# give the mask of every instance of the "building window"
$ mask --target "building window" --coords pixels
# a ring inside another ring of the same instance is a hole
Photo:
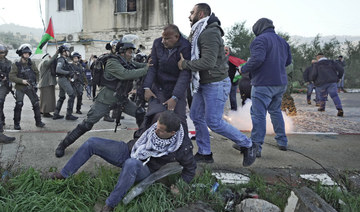
[[[58,0],[58,10],[61,11],[65,11],[74,10],[74,0]]]
[[[136,0],[116,0],[116,12],[136,12]]]

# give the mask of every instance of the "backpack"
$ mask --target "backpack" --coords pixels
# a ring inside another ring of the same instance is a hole
[[[119,59],[116,55],[112,55],[112,54],[107,53],[99,56],[95,62],[91,65],[91,70],[93,78],[92,79],[92,85],[95,86],[102,86],[101,82],[103,77],[105,67],[106,63],[109,58],[115,58]]]

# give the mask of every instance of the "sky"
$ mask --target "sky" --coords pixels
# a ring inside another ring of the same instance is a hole
[[[201,0],[173,0],[174,6],[174,24],[178,25],[181,31],[185,34],[189,34],[190,28],[190,23],[188,17],[194,5],[201,2],[208,3],[215,14],[220,20],[225,31],[229,30],[235,23],[240,23],[245,21],[245,26],[250,29],[255,22],[260,18],[265,17],[272,20],[275,26],[275,30],[294,35],[298,35],[308,37],[313,37],[319,34],[322,36],[332,35],[339,36],[343,35],[360,36],[360,0],[265,0]],[[40,1],[43,12],[42,17],[45,18],[45,0],[0,0],[0,24],[9,23],[30,27],[43,28],[39,4]]]

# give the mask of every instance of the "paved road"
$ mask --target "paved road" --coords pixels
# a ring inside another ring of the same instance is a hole
[[[93,130],[85,134],[66,150],[66,155],[60,159],[55,157],[54,152],[60,140],[64,138],[67,132],[71,130],[84,119],[86,113],[89,109],[92,101],[85,98],[83,102],[83,115],[79,115],[79,119],[75,121],[59,120],[54,120],[47,118],[43,118],[43,122],[46,124],[45,128],[37,128],[34,121],[32,107],[26,96],[22,114],[21,131],[13,130],[13,114],[14,100],[11,95],[8,95],[5,104],[5,111],[6,121],[5,132],[7,135],[16,137],[16,141],[11,144],[0,144],[0,163],[3,168],[12,169],[16,169],[20,167],[33,167],[42,171],[47,171],[50,167],[62,168],[66,162],[81,144],[88,138],[92,136],[105,137],[112,139],[126,141],[130,139],[136,127],[135,119],[126,115],[117,133],[113,133],[114,123],[101,121],[94,126]],[[347,135],[329,134],[289,134],[289,149],[297,152],[290,151],[284,152],[278,150],[275,146],[274,135],[267,135],[263,149],[262,157],[256,161],[250,169],[264,168],[273,169],[279,168],[310,169],[322,169],[314,160],[321,164],[325,167],[338,170],[360,170],[360,135],[356,133]],[[215,163],[210,166],[217,169],[242,170],[242,155],[231,147],[232,142],[218,135],[212,133],[212,147]],[[360,122],[360,93],[347,93],[341,95],[346,116],[338,121],[345,121]],[[305,110],[315,110],[315,108],[307,107],[305,100],[305,94],[296,94],[294,96],[297,106]],[[82,168],[91,171],[98,165],[107,163],[97,157],[94,157]],[[336,112],[330,101],[326,112],[335,116]],[[65,103],[62,112],[63,116],[67,107]],[[195,149],[194,154],[196,150],[196,145],[194,141]]]

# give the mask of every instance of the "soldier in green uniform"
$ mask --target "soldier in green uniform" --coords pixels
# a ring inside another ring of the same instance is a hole
[[[138,63],[131,60],[133,52],[135,48],[134,44],[119,42],[116,47],[116,52],[120,53],[116,57],[112,57],[108,59],[105,65],[104,73],[102,79],[102,86],[91,108],[87,114],[87,118],[80,123],[75,129],[68,133],[66,137],[59,143],[55,153],[56,157],[62,157],[64,154],[67,147],[73,143],[82,135],[86,132],[92,129],[93,125],[106,115],[112,108],[115,105],[119,102],[125,102],[122,105],[125,113],[136,118],[137,118],[136,113],[137,105],[133,102],[129,101],[128,96],[128,92],[132,89],[134,80],[145,75],[151,63]]]
[[[71,83],[72,78],[74,77],[74,73],[71,68],[69,62],[68,64],[67,59],[70,55],[70,44],[65,43],[59,47],[59,53],[62,55],[57,59],[56,72],[58,78],[59,92],[59,96],[53,118],[54,120],[63,118],[64,117],[60,115],[61,108],[64,101],[66,97],[66,93],[69,96],[66,115],[66,120],[76,120],[79,118],[73,115],[72,116],[75,97],[75,92]]]
[[[74,73],[73,81],[72,82],[73,88],[75,91],[77,100],[76,109],[76,113],[78,114],[82,114],[81,109],[83,92],[84,90],[84,86],[88,84],[84,69],[81,63],[80,64],[81,55],[77,52],[73,52],[72,51],[71,56],[73,63],[71,63]]]
[[[3,131],[3,127],[5,124],[5,119],[4,112],[3,112],[5,100],[7,95],[11,90],[11,83],[9,80],[9,73],[11,69],[11,61],[6,58],[8,51],[8,49],[2,44],[0,44],[0,143],[10,143],[14,141],[16,137],[9,137],[3,134],[4,130]]]
[[[44,127],[45,125],[41,120],[39,98],[37,94],[37,84],[39,77],[39,72],[34,62],[31,61],[30,56],[32,53],[32,48],[30,44],[23,44],[17,49],[16,53],[20,56],[20,60],[14,63],[9,74],[9,77],[12,82],[16,83],[15,87],[16,91],[16,104],[14,110],[14,129],[21,130],[20,123],[23,104],[24,95],[27,95],[31,102],[33,107],[35,121],[37,127]]]

